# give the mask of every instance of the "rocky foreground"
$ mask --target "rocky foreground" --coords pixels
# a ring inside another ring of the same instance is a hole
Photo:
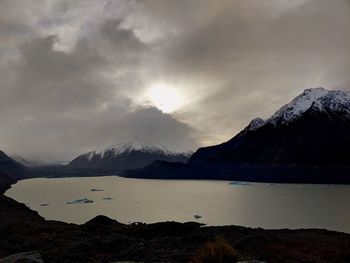
[[[207,227],[195,222],[185,223],[167,222],[152,224],[137,223],[126,225],[103,216],[99,216],[82,225],[69,224],[55,221],[46,221],[35,212],[29,209],[24,205],[0,194],[0,262],[32,262],[34,261],[12,261],[19,256],[7,257],[11,255],[31,251],[37,251],[29,254],[30,258],[39,256],[44,260],[35,262],[110,262],[125,261],[148,262],[188,262],[200,247],[207,242],[219,237],[223,238],[238,251],[241,259],[254,259],[269,262],[321,262],[350,262],[350,235],[332,231],[312,229],[304,230],[272,230],[256,229],[234,226]]]

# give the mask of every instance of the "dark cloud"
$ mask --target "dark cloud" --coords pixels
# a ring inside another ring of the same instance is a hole
[[[332,1],[310,1],[224,1],[223,8],[216,11],[214,16],[202,17],[201,22],[187,27],[175,41],[174,45],[169,44],[165,49],[161,50],[163,59],[160,63],[165,70],[161,73],[173,81],[190,83],[187,88],[194,90],[195,97],[192,103],[184,110],[201,117],[190,123],[216,137],[209,143],[227,139],[244,127],[255,116],[267,117],[282,105],[306,88],[321,86],[328,88],[335,88],[340,85],[350,85],[350,78],[346,73],[349,69],[348,56],[344,55],[349,51],[350,34],[347,28],[350,26],[349,6],[342,0]],[[180,116],[186,119],[186,115]]]
[[[267,0],[224,0],[219,3],[211,0],[171,1],[146,0],[140,1],[79,0],[75,1],[55,0],[40,2],[33,0],[5,1],[0,3],[0,77],[1,81],[0,98],[0,145],[3,150],[31,157],[52,159],[68,159],[81,152],[131,139],[135,139],[150,143],[163,143],[176,150],[194,149],[198,144],[203,145],[218,143],[231,137],[256,116],[266,117],[306,88],[321,86],[328,88],[349,87],[350,81],[349,75],[350,65],[348,57],[350,46],[350,6],[348,0]],[[170,114],[166,114],[155,108],[145,97],[148,89],[158,82],[167,85],[183,95],[183,106]]]
[[[59,41],[57,36],[49,36],[41,38],[35,38],[17,47],[18,57],[14,62],[6,64],[3,60],[3,67],[14,74],[10,82],[2,85],[0,100],[1,110],[0,117],[3,127],[0,132],[0,139],[2,148],[11,153],[21,154],[30,158],[53,160],[67,160],[82,152],[134,139],[147,143],[167,145],[170,149],[179,150],[190,150],[196,147],[196,140],[191,137],[194,130],[187,125],[164,113],[157,109],[140,105],[134,105],[130,99],[123,94],[133,94],[141,88],[142,81],[137,74],[129,72],[137,69],[143,53],[148,49],[131,31],[120,27],[120,21],[107,20],[93,38],[82,38],[77,41],[74,47],[69,53],[54,49],[55,43]]]

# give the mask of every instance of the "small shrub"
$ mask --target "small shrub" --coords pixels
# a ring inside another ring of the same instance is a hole
[[[222,238],[217,238],[213,241],[205,243],[201,248],[200,247],[190,262],[191,263],[232,263],[237,261],[238,259],[238,253],[227,241]]]

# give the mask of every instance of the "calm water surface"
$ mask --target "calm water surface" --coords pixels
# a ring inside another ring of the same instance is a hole
[[[228,181],[184,180],[154,180],[130,179],[114,176],[104,177],[74,178],[53,179],[39,178],[20,181],[7,191],[6,195],[25,204],[47,219],[57,220],[74,223],[83,223],[98,215],[102,214],[124,223],[133,222],[142,222],[177,221],[181,222],[196,221],[211,225],[239,225],[252,227],[275,228],[323,228],[350,233],[350,186],[318,185],[268,184],[255,183],[248,185],[231,185]],[[94,202],[76,204],[72,201],[85,198]],[[94,189],[104,191],[90,191]],[[202,216],[198,219],[193,216]]]

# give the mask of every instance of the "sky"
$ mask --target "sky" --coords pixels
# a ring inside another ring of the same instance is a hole
[[[350,0],[181,0],[177,1],[167,0],[73,0],[1,0],[0,8],[0,149],[9,154],[47,162],[68,161],[82,153],[133,140],[146,144],[163,145],[174,151],[192,151],[199,147],[221,143],[231,138],[241,130],[255,117],[267,118],[305,89],[322,86],[328,89],[348,89],[350,85]]]

